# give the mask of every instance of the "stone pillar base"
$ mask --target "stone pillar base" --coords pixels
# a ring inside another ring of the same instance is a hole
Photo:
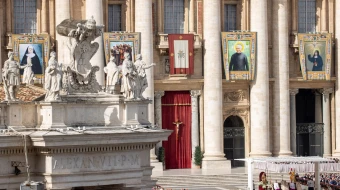
[[[323,154],[323,157],[326,158],[332,157],[332,155],[330,154]]]
[[[231,164],[230,160],[222,159],[224,160],[203,160],[202,163],[202,170],[217,169],[222,169],[228,171],[232,170],[231,169]]]
[[[252,157],[271,157],[272,155],[272,153],[268,151],[262,151],[260,152],[252,152],[249,154],[251,158]]]
[[[152,171],[154,172],[158,172],[163,171],[163,163],[161,162],[151,162],[150,165],[154,167]]]
[[[290,151],[280,151],[279,153],[279,157],[291,157],[293,153]]]
[[[340,158],[340,151],[335,150],[334,154],[331,156],[335,158]]]

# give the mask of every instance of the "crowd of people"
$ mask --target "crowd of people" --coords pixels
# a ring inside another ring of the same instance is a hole
[[[320,183],[323,188],[330,189],[340,189],[340,174],[338,173],[321,173],[320,176]],[[305,175],[301,176],[296,176],[297,181],[302,184],[307,185],[308,183],[308,181],[315,181],[315,177],[314,173],[306,173]]]

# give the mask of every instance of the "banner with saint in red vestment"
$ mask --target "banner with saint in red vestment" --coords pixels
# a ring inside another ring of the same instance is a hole
[[[194,72],[194,35],[192,34],[169,34],[168,36],[169,50],[170,72],[170,74],[193,74]]]

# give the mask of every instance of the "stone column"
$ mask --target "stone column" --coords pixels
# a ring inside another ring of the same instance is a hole
[[[255,157],[271,156],[271,153],[269,147],[269,89],[268,57],[268,32],[267,9],[267,0],[251,0],[251,31],[257,32],[257,46],[259,49],[257,52],[257,66],[256,71],[255,78],[251,85],[250,99],[251,117],[251,149],[250,156]]]
[[[191,96],[191,103],[192,113],[191,132],[191,136],[192,154],[192,165],[194,165],[194,161],[195,149],[198,145],[199,147],[199,121],[198,112],[199,109],[198,104],[198,97],[201,93],[200,90],[191,90],[190,94]]]
[[[158,21],[157,19],[158,23],[158,33],[160,34],[164,33],[164,29],[163,25],[164,21],[163,17],[164,19],[163,13],[164,15],[163,9],[164,3],[163,5],[164,1],[165,0],[159,0],[157,1],[158,9],[157,7],[158,13],[158,18],[157,16]]]
[[[161,129],[162,129],[162,110],[161,99],[164,95],[164,91],[156,91],[154,92],[155,102],[155,125],[159,126],[157,127]],[[156,155],[158,155],[158,148],[162,146],[162,142],[158,142],[160,143],[157,143],[155,151],[156,151]]]
[[[325,34],[328,30],[327,29],[328,18],[327,20],[327,0],[322,0],[321,18],[321,32],[325,32]]]
[[[331,124],[330,107],[330,103],[329,94],[334,92],[332,88],[327,88],[329,89],[322,89],[321,91],[323,95],[323,114],[324,132],[323,136],[324,138],[324,152],[323,157],[330,157],[332,156],[331,143]]]
[[[194,19],[195,21],[194,17],[195,19],[194,12],[195,12],[194,7],[194,0],[190,0],[189,11],[189,33],[195,33],[194,26]]]
[[[48,9],[47,11],[48,0],[42,0],[41,18],[41,25],[42,33],[48,33],[48,13],[47,15]]]
[[[143,57],[143,61],[149,64],[153,61],[153,42],[152,19],[152,0],[135,0],[135,32],[141,32],[141,48]],[[148,83],[148,87],[145,90],[143,94],[145,98],[149,98],[153,102],[148,105],[149,121],[153,124],[155,124],[154,117],[154,78],[153,67],[149,68],[151,69],[146,69],[146,74]],[[154,163],[157,163],[155,154],[153,149],[151,152],[151,160],[154,160]],[[154,166],[157,168],[158,166]]]
[[[335,88],[335,113],[336,113],[335,117],[336,123],[335,121],[336,127],[336,132],[335,130],[336,135],[335,144],[336,144],[334,153],[333,157],[337,157],[340,158],[340,67],[337,67],[335,71],[336,73],[337,78]],[[340,50],[339,45],[340,45],[338,40],[340,39],[340,1],[335,1],[335,39],[339,39],[334,42],[336,42],[335,49],[335,64],[338,65],[340,64]]]
[[[288,23],[288,4],[287,0],[273,0],[273,9],[272,13],[273,17],[273,20],[277,20],[277,24],[273,24],[273,34],[277,34],[273,39],[273,44],[280,44],[280,46],[273,46],[273,62],[278,64],[274,64],[274,74],[275,78],[274,89],[274,123],[275,121],[274,129],[275,133],[273,135],[275,136],[274,145],[275,148],[273,152],[275,155],[282,156],[289,156],[293,153],[290,150],[290,130],[289,99],[289,47],[288,40],[289,42]]]
[[[315,93],[315,123],[322,123],[322,105],[321,94],[317,91],[315,91],[314,95]]]
[[[290,89],[290,135],[290,145],[293,156],[295,156],[297,155],[296,138],[296,94],[300,91],[297,89]]]
[[[220,36],[221,34],[220,0],[205,0],[203,3],[204,10],[203,11],[203,20],[204,24],[203,29],[205,41],[204,47],[205,49],[204,63],[205,61],[204,71],[205,75],[204,80],[204,156],[202,164],[202,169],[215,169],[230,168],[230,161],[227,161],[224,156],[223,145],[223,130],[222,103],[223,105],[222,96],[222,75],[221,52],[220,48],[221,44]]]
[[[104,58],[104,54],[103,37],[101,36],[95,39],[95,40],[99,45],[98,51],[95,54],[90,61],[92,66],[99,66],[99,70],[96,74],[96,78],[99,84],[100,85],[104,85],[104,72],[103,70],[105,62]],[[93,15],[94,20],[95,18],[96,24],[97,26],[102,25],[104,25],[103,14],[103,1],[101,0],[86,0],[86,19],[90,19]]]
[[[70,60],[70,51],[68,45],[68,37],[66,37],[62,36],[57,33],[56,34],[56,39],[57,49],[56,49],[58,57],[58,62],[65,64],[69,64]],[[55,24],[58,25],[64,20],[66,19],[70,19],[71,18],[70,13],[71,15],[70,8],[70,0],[55,0]]]
[[[143,61],[148,64],[153,63],[153,42],[152,19],[152,0],[135,0],[135,32],[141,32],[141,52],[143,55]],[[145,98],[149,98],[153,102],[149,106],[149,121],[154,125],[154,104],[153,100],[154,94],[154,69],[152,66],[150,69],[146,69],[146,74],[148,83],[148,87],[146,89],[143,94]]]

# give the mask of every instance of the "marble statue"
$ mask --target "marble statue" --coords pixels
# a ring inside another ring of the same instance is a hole
[[[20,66],[19,62],[15,61],[13,57],[13,52],[9,52],[8,55],[8,60],[5,61],[2,71],[3,83],[5,94],[5,101],[18,101],[18,98],[17,100],[16,95],[19,89],[20,85],[20,69],[22,69],[26,67],[26,65],[24,66]]]
[[[142,94],[148,86],[148,82],[146,76],[145,69],[148,69],[156,65],[155,63],[150,64],[148,65],[143,61],[142,60],[142,55],[140,54],[139,53],[136,57],[137,60],[136,61],[134,64],[137,74],[135,82],[135,98],[139,100],[140,99],[144,100],[145,99]]]
[[[130,61],[130,57],[129,53],[125,52],[124,55],[124,60],[122,66],[122,78],[121,91],[126,99],[134,99],[135,97],[135,88],[136,70],[134,65],[132,61]]]
[[[29,57],[27,57],[26,62],[27,60],[26,68],[24,69],[22,82],[27,85],[32,85],[34,82],[35,76],[34,78],[34,73],[32,69],[32,59]]]
[[[95,76],[95,72],[99,71],[99,67],[91,65],[90,61],[97,51],[100,45],[96,42],[93,42],[96,38],[102,35],[103,25],[97,26],[95,21],[92,16],[92,19],[78,21],[74,20],[67,19],[65,20],[57,26],[57,32],[63,36],[70,37],[70,51],[71,59],[68,65],[69,65],[65,70],[67,77],[68,92],[87,92],[94,93],[100,91],[100,87],[97,81]]]
[[[107,75],[106,80],[106,92],[112,94],[114,90],[115,85],[119,83],[119,69],[116,63],[116,60],[114,56],[111,56],[109,61],[106,67],[104,67],[104,71]]]
[[[62,73],[59,67],[58,63],[56,59],[56,52],[52,51],[50,54],[50,58],[48,62],[48,66],[45,71],[45,85],[44,87],[46,91],[45,100],[47,102],[55,101],[60,100],[59,92],[61,89],[61,83]]]

